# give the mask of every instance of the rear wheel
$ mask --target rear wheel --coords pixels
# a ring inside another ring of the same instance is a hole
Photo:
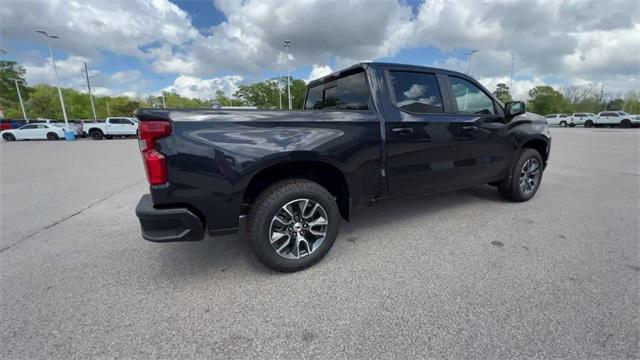
[[[15,141],[16,139],[14,135],[10,133],[6,133],[2,135],[2,136],[5,141]]]
[[[561,121],[559,124],[560,127],[567,127],[567,122],[565,121]]]
[[[99,130],[91,130],[89,134],[92,139],[95,140],[101,140],[103,137],[103,133]]]
[[[302,270],[316,263],[326,255],[332,246],[338,233],[339,213],[335,199],[326,189],[314,182],[303,179],[293,179],[279,182],[272,185],[263,191],[254,202],[249,212],[248,221],[249,240],[256,255],[264,265],[278,271],[291,272]]]
[[[59,136],[56,133],[50,132],[48,134],[47,132],[46,138],[47,136],[47,140],[59,140]]]
[[[584,124],[585,129],[586,128],[590,128],[593,127],[593,121],[589,120],[587,120]]]
[[[533,197],[539,188],[542,179],[543,169],[543,161],[540,153],[533,149],[526,148],[522,150],[513,170],[511,180],[505,182],[499,186],[499,191],[501,195],[507,199],[518,202],[526,201]]]
[[[620,122],[620,127],[625,128],[629,128],[631,125],[631,121],[627,119],[625,119]]]

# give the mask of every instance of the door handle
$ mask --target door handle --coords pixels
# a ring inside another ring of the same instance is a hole
[[[475,125],[463,125],[461,128],[462,131],[466,131],[470,132],[475,131],[479,128]]]
[[[407,127],[400,127],[398,128],[394,128],[393,127],[392,132],[399,135],[408,135],[413,133],[413,128]]]

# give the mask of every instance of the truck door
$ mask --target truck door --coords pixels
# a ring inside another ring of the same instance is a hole
[[[465,78],[449,75],[447,87],[452,96],[455,115],[453,121],[457,125],[453,131],[458,147],[458,154],[456,159],[457,175],[455,183],[461,185],[476,184],[484,181],[495,180],[503,177],[507,174],[513,151],[513,142],[509,135],[505,122],[505,118],[501,108],[486,91],[476,84]]]
[[[444,112],[451,105],[443,100],[441,86],[435,73],[391,68],[385,73],[391,105],[384,115],[387,152],[386,165],[386,175],[390,195],[398,196],[429,192],[450,186],[456,175],[455,163],[457,150],[450,115]]]
[[[108,129],[108,133],[112,135],[122,135],[124,132],[123,119],[117,118],[113,118],[108,120],[107,129]]]

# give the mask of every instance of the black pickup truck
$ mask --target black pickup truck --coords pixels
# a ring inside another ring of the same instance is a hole
[[[458,72],[417,66],[379,63],[361,63],[309,83],[303,110],[289,111],[267,110],[228,110],[138,109],[140,147],[150,185],[150,195],[143,195],[136,209],[144,239],[157,242],[202,240],[206,232],[212,235],[226,234],[239,230],[239,216],[246,215],[248,236],[255,253],[264,264],[279,271],[297,271],[316,263],[330,250],[337,236],[340,216],[348,220],[354,210],[385,200],[438,192],[483,184],[495,185],[505,198],[515,201],[527,201],[537,192],[549,156],[551,140],[544,117],[526,112],[524,102],[502,103],[474,79]]]

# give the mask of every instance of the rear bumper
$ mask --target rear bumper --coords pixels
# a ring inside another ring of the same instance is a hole
[[[147,194],[142,196],[136,208],[136,214],[140,221],[143,238],[150,241],[158,242],[198,241],[203,239],[204,234],[202,222],[199,217],[188,209],[179,207],[173,208],[155,208],[150,195]]]

